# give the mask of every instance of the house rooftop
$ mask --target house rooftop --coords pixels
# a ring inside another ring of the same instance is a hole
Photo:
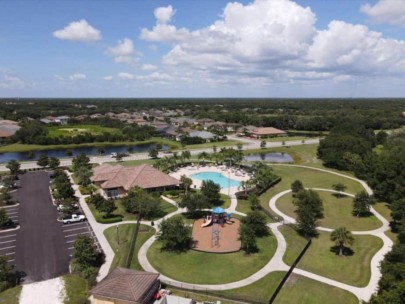
[[[286,132],[282,130],[276,128],[270,127],[265,127],[263,128],[258,128],[253,130],[252,133],[252,134],[259,135],[273,135],[282,134],[286,134]]]
[[[121,187],[127,191],[133,187],[137,186],[144,189],[158,188],[172,186],[176,186],[180,184],[180,181],[147,164],[145,164],[138,166],[126,167],[119,165],[114,165],[104,164],[93,169],[94,174],[91,178],[91,182],[101,182],[100,186],[104,189],[120,188]]]
[[[122,301],[126,301],[132,303],[142,302],[145,296],[158,279],[159,275],[158,273],[139,271],[118,267],[109,274],[89,292],[94,296],[102,297]]]

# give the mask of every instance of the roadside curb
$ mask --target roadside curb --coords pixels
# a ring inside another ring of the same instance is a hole
[[[22,227],[19,225],[15,228],[8,229],[2,230],[0,230],[0,233],[4,233],[18,230]]]

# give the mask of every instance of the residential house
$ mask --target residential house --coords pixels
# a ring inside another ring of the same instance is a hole
[[[56,117],[54,122],[57,123],[62,124],[60,125],[64,125],[68,124],[68,122],[70,118],[71,117],[64,115],[66,116],[60,116]]]
[[[258,138],[273,137],[280,136],[284,136],[288,133],[282,130],[271,127],[265,127],[263,128],[257,128],[250,132],[250,135],[253,137]]]
[[[210,132],[204,131],[193,131],[188,134],[189,137],[199,137],[205,139],[207,141],[209,141],[216,138],[217,136],[214,134]]]
[[[155,273],[140,271],[118,267],[111,272],[92,289],[91,289],[90,293],[93,297],[93,304],[146,304],[153,303],[155,297],[158,293],[160,287],[159,274]]]
[[[21,128],[18,124],[18,122],[9,120],[0,120],[0,138],[6,138],[12,136]]]
[[[149,191],[157,191],[175,188],[179,186],[181,182],[174,178],[147,164],[145,164],[138,166],[126,167],[119,165],[115,165],[103,164],[93,169],[93,176],[91,177],[91,181],[102,189],[104,195],[108,197],[121,197],[126,195],[130,189],[136,186]]]

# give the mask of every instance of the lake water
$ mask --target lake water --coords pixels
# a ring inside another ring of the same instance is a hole
[[[83,153],[89,156],[93,156],[100,155],[98,151],[98,147],[79,147],[71,149],[53,149],[37,151],[27,152],[14,152],[0,153],[0,163],[5,163],[13,159],[18,161],[37,160],[42,153],[49,157],[64,158],[71,158]],[[132,152],[137,153],[148,152],[151,148],[155,147],[155,144],[137,144],[139,145],[125,146],[103,146],[105,153],[102,155],[109,155],[114,152],[119,153],[123,153],[128,152],[128,148],[132,148]],[[170,147],[166,146],[163,146],[162,150],[166,150]],[[70,153],[67,152],[71,152],[71,156]]]
[[[293,158],[288,154],[286,153],[263,153],[259,154],[253,154],[245,156],[244,159],[247,161],[263,161],[277,163],[283,163],[294,162]]]

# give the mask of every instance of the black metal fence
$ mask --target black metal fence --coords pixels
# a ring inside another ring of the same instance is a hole
[[[288,279],[294,269],[299,262],[302,257],[306,252],[310,245],[311,245],[312,241],[313,240],[309,239],[306,245],[298,256],[293,263],[290,268],[281,281],[277,287],[269,301],[269,304],[275,303],[274,302],[277,296],[283,287],[285,283]]]

